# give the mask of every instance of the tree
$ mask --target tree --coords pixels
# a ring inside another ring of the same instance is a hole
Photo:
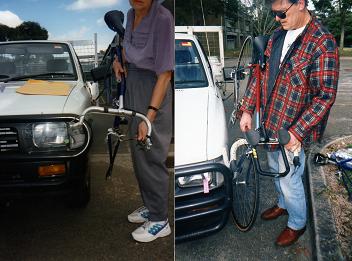
[[[26,40],[47,40],[48,38],[48,33],[46,29],[42,27],[37,23],[36,22],[26,21],[28,22],[24,22],[20,25],[15,28],[12,28],[2,24],[0,24],[0,41],[5,41]]]
[[[270,0],[243,0],[242,3],[243,3],[243,7],[247,13],[247,15],[252,16],[254,36],[255,35],[269,35],[278,24],[275,20],[276,19],[272,17],[271,12]]]
[[[11,37],[11,36],[13,33],[13,28],[11,28],[5,25],[1,24],[0,25],[0,41],[8,41]]]
[[[16,32],[15,36],[16,40],[47,40],[48,38],[48,31],[37,23],[36,22],[26,21],[28,22],[24,22],[20,25],[15,28]]]
[[[352,12],[352,0],[335,0],[331,1],[323,0],[313,0],[313,3],[318,14],[324,23],[328,25],[328,27],[331,31],[335,31],[331,24],[337,25],[339,30],[336,35],[334,34],[337,39],[338,37],[340,41],[339,45],[342,50],[344,48],[345,38],[346,27],[346,23],[350,16]],[[334,23],[338,20],[338,24]],[[332,23],[332,21],[336,21]],[[350,30],[349,36],[351,32]]]
[[[206,25],[211,24],[211,21],[208,21],[209,17],[218,17],[219,15],[224,13],[224,0],[178,0],[175,6],[175,14],[176,20],[175,18],[176,25],[194,25],[192,26],[200,25],[204,25],[202,12],[201,3],[203,4],[204,16]]]
[[[243,11],[243,9],[240,1],[236,0],[225,0],[225,6],[224,4],[225,10],[225,15],[228,19],[230,21],[230,25],[235,28],[236,28],[236,24],[238,20],[239,16],[239,13]]]

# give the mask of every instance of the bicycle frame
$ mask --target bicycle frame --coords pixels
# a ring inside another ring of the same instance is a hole
[[[261,59],[257,59],[259,62],[250,64],[242,68],[234,68],[231,74],[234,79],[234,85],[237,90],[233,90],[239,92],[239,82],[242,77],[239,77],[244,70],[251,69],[257,80],[255,88],[256,90],[255,118],[255,132],[252,132],[248,135],[256,135],[255,133],[260,133],[259,136],[254,138],[257,141],[249,141],[250,137],[246,137],[247,143],[249,146],[251,151],[251,157],[253,158],[255,167],[258,173],[265,176],[276,177],[284,177],[290,172],[290,168],[287,157],[284,147],[288,142],[287,138],[279,137],[279,139],[269,139],[266,134],[264,126],[262,122],[261,111],[261,70],[265,68],[265,62]],[[274,173],[263,170],[260,165],[258,157],[257,148],[258,145],[264,146],[271,145],[275,145],[279,146],[283,159],[285,166],[285,171],[281,173]],[[230,156],[231,160],[235,160],[234,152],[236,153],[235,149],[238,145],[233,144],[231,148]],[[237,105],[235,105],[235,111],[239,109],[238,106],[238,99],[237,101]],[[236,117],[236,113],[232,112],[232,117]],[[286,140],[285,144],[279,141]],[[239,144],[243,144],[242,140]],[[279,131],[279,136],[282,135]]]

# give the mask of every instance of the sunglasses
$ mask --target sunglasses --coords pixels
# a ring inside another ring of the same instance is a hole
[[[294,3],[292,3],[286,10],[282,12],[283,11],[272,11],[272,13],[273,17],[277,17],[281,19],[285,19],[286,18],[286,14],[288,10],[292,7]]]

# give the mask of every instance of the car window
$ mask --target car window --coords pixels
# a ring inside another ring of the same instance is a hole
[[[212,79],[214,83],[214,76],[211,65],[210,63],[207,55],[205,55],[205,59],[208,67],[211,73],[210,74],[212,78]],[[206,54],[206,52],[202,44],[199,42],[200,47],[203,53]]]
[[[195,88],[206,87],[208,86],[208,82],[201,59],[196,47],[195,43],[191,40],[176,40],[175,45],[175,88]]]
[[[62,80],[77,80],[77,75],[70,50],[67,44],[57,43],[9,43],[9,44],[0,44],[0,74],[4,79],[4,76],[13,77],[17,77],[29,75],[39,75],[34,79],[41,79],[45,80],[49,79]],[[53,76],[49,74],[53,72]]]

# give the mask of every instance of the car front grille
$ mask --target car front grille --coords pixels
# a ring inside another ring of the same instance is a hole
[[[11,152],[18,152],[19,150],[19,145],[18,132],[16,128],[10,127],[0,127],[0,153]]]

